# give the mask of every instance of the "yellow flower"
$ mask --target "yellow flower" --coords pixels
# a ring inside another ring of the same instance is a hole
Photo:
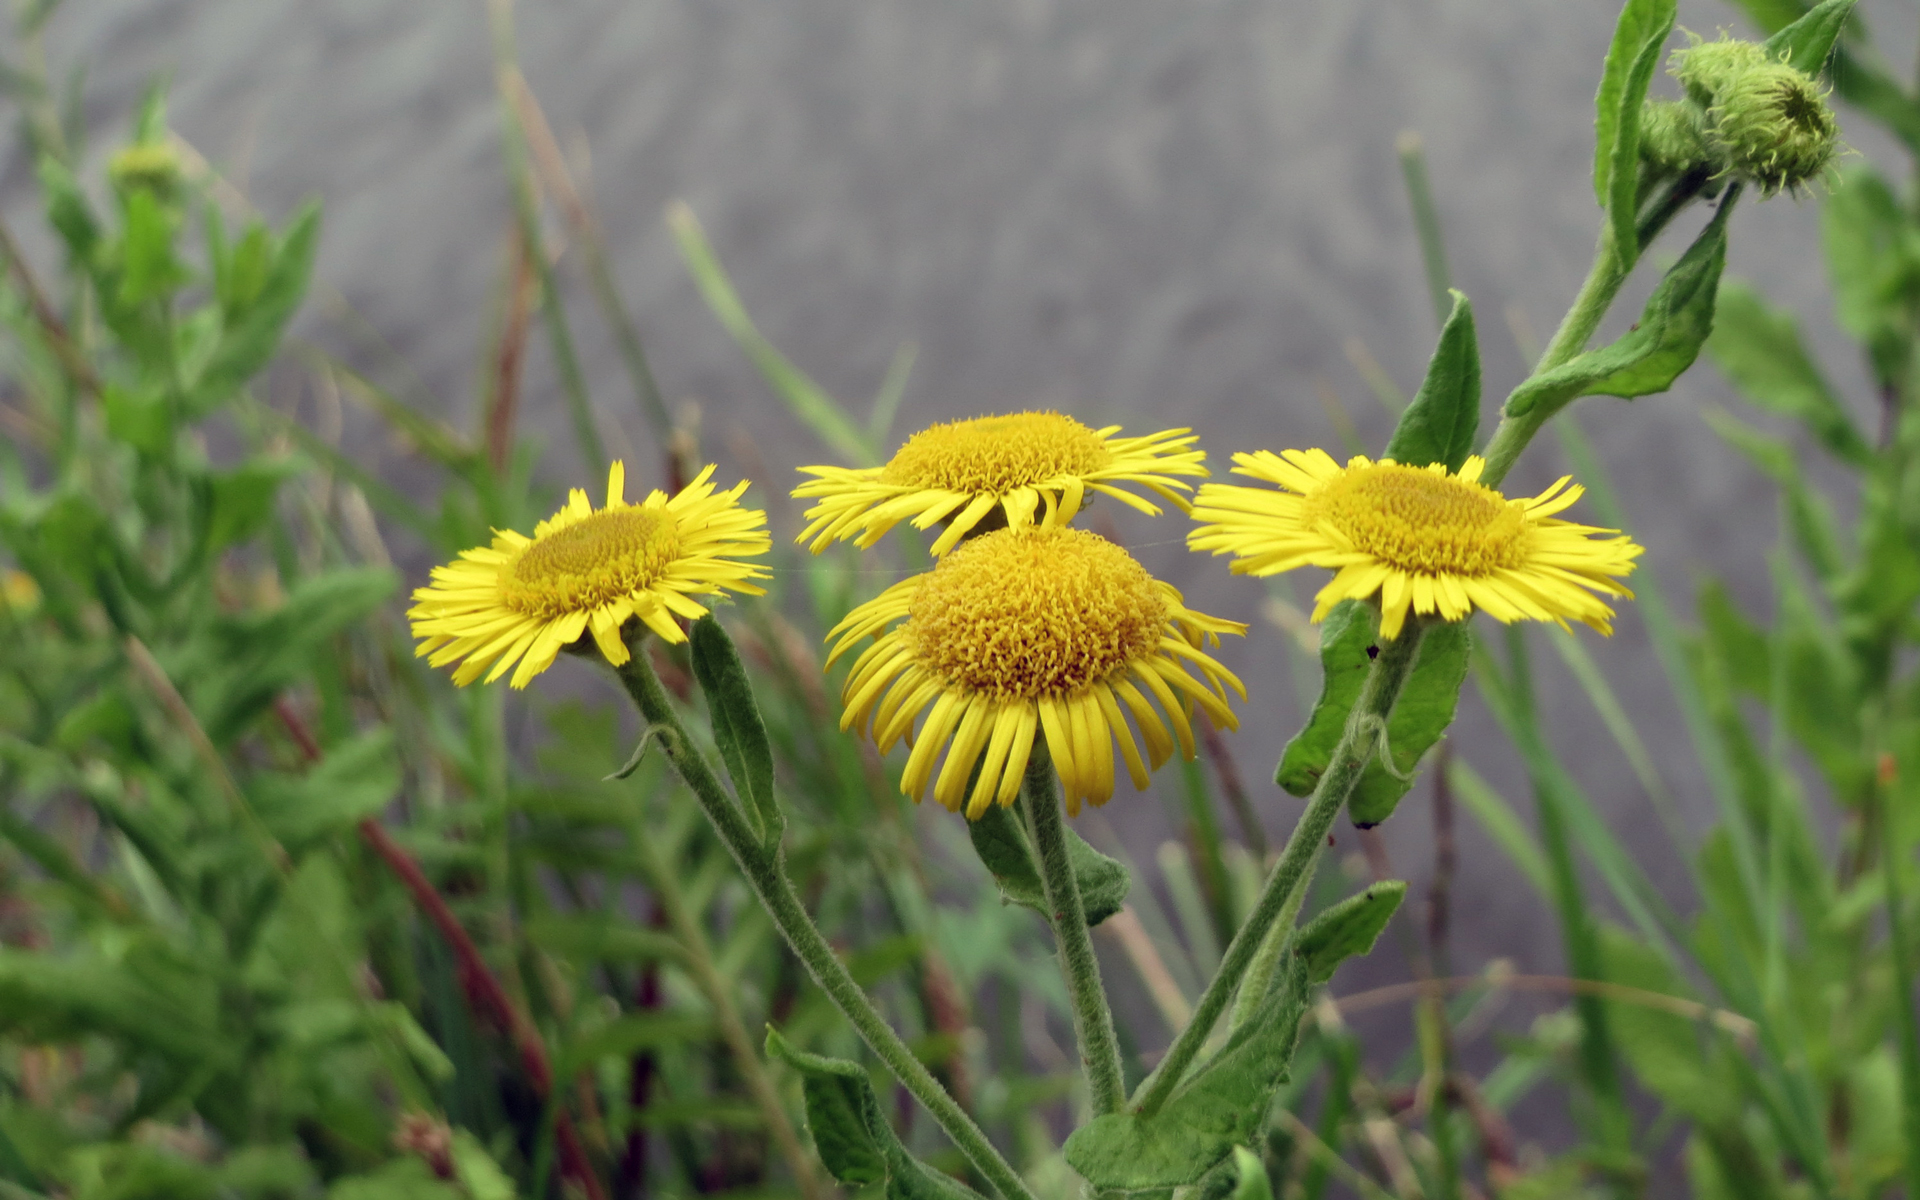
[[[1178,746],[1189,760],[1195,755],[1189,712],[1196,703],[1220,727],[1238,726],[1227,702],[1227,687],[1246,698],[1239,679],[1199,648],[1246,627],[1187,610],[1175,588],[1154,579],[1125,550],[1093,534],[1068,528],[1029,527],[996,531],[971,540],[924,574],[908,578],[855,610],[829,636],[839,638],[829,663],[869,635],[878,639],[857,658],[843,690],[842,729],[869,725],[882,752],[912,732],[919,715],[931,705],[904,770],[902,793],[922,798],[942,748],[952,743],[933,789],[940,803],[976,819],[992,801],[1009,806],[1018,795],[1037,731],[1043,732],[1071,814],[1086,800],[1103,805],[1114,792],[1114,740],[1138,789]],[[1129,711],[1148,745],[1145,762],[1123,717]],[[984,753],[977,781],[968,794],[969,774]]]
[[[1205,476],[1204,452],[1191,447],[1196,440],[1184,427],[1143,437],[1117,438],[1118,425],[1096,430],[1056,411],[1031,411],[937,424],[910,437],[886,465],[874,468],[804,467],[802,471],[815,477],[794,490],[795,497],[819,500],[805,515],[810,523],[798,539],[817,554],[835,541],[853,538],[864,549],[905,518],[922,531],[942,521],[951,521],[931,550],[940,557],[999,509],[1005,526],[1018,527],[1032,524],[1063,525],[1078,512],[1088,490],[1109,495],[1151,516],[1160,508],[1119,485],[1136,483],[1185,511],[1190,486],[1174,476]]]
[[[606,505],[596,511],[582,489],[572,489],[566,507],[536,526],[532,539],[513,531],[496,531],[491,545],[464,551],[456,562],[433,569],[433,584],[414,591],[415,606],[409,610],[414,636],[423,639],[416,652],[437,667],[464,658],[452,679],[463,687],[482,676],[491,683],[518,662],[511,686],[521,688],[550,665],[562,648],[590,632],[605,658],[616,667],[631,658],[620,629],[633,616],[671,643],[686,640],[674,617],[697,619],[707,610],[689,597],[723,591],[763,594],[751,581],[767,576],[762,568],[735,559],[766,553],[770,546],[763,512],[738,506],[747,482],[716,494],[710,465],[674,498],[656,489],[637,505],[624,501],[624,463],[614,462],[609,471]]]
[[[0,607],[8,610],[15,616],[29,616],[38,608],[41,593],[34,579],[25,573],[15,570],[0,571]]]
[[[1632,598],[1613,577],[1629,575],[1642,548],[1625,537],[1596,537],[1614,532],[1555,519],[1584,493],[1566,477],[1532,499],[1514,500],[1478,482],[1485,463],[1475,455],[1453,475],[1441,464],[1413,467],[1356,455],[1344,467],[1318,449],[1234,455],[1235,471],[1279,486],[1281,490],[1208,484],[1198,494],[1191,515],[1204,526],[1189,535],[1190,548],[1237,555],[1232,571],[1264,577],[1307,565],[1335,568],[1338,573],[1318,594],[1313,619],[1319,621],[1341,600],[1379,597],[1381,638],[1396,638],[1410,610],[1457,622],[1479,608],[1500,621],[1576,619],[1608,635],[1613,610],[1593,593]]]

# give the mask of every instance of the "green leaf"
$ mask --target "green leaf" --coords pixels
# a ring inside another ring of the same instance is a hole
[[[1740,1109],[1738,1081],[1728,1078],[1724,1063],[1715,1064],[1695,1020],[1641,1003],[1614,1001],[1607,1005],[1619,1046],[1644,1088],[1693,1119],[1720,1124],[1738,1116]],[[1686,998],[1691,991],[1660,955],[1618,927],[1603,923],[1600,927],[1600,945],[1607,981],[1653,993]]]
[[[669,208],[668,218],[688,270],[713,313],[751,359],[780,399],[827,447],[856,466],[878,465],[879,455],[861,427],[829,394],[790,362],[756,328],[707,239],[706,234],[690,208],[679,202]]]
[[[1129,1192],[1158,1191],[1194,1183],[1225,1160],[1236,1146],[1246,1145],[1264,1125],[1274,1094],[1287,1079],[1311,985],[1304,960],[1292,955],[1283,976],[1250,1017],[1234,1030],[1218,1054],[1175,1092],[1160,1110],[1148,1117],[1134,1112],[1101,1115],[1072,1134],[1064,1146],[1067,1162],[1096,1189]]]
[[[1763,45],[1775,60],[1791,65],[1810,76],[1816,76],[1821,72],[1853,9],[1855,0],[1824,0],[1798,19],[1775,32]]]
[[[726,768],[743,803],[760,818],[764,832],[779,830],[783,823],[773,785],[773,761],[768,736],[745,669],[733,643],[716,618],[710,614],[694,622],[691,635],[691,656],[694,673],[708,702],[713,735]]]
[[[542,913],[529,916],[520,925],[525,939],[548,953],[575,959],[604,963],[679,961],[684,958],[684,951],[679,942],[667,933],[638,926],[627,916],[596,911]]]
[[[1594,182],[1597,202],[1609,212],[1616,254],[1623,265],[1630,266],[1639,256],[1636,227],[1641,107],[1677,14],[1677,0],[1627,0],[1620,14],[1606,59],[1596,100]]]
[[[436,1178],[426,1163],[417,1156],[392,1159],[374,1172],[338,1179],[327,1191],[327,1200],[467,1200],[460,1189]]]
[[[1268,1175],[1260,1158],[1244,1146],[1236,1146],[1233,1150],[1233,1165],[1238,1179],[1230,1200],[1273,1200],[1273,1192]]]
[[[84,192],[64,164],[50,155],[42,155],[38,162],[38,172],[48,208],[49,221],[61,236],[74,262],[90,268],[100,236],[99,224]]]
[[[1349,816],[1359,826],[1366,827],[1385,822],[1410,787],[1420,760],[1450,726],[1470,655],[1471,637],[1466,622],[1438,624],[1426,633],[1411,675],[1388,720],[1387,741],[1393,770],[1378,761],[1368,764],[1349,802]],[[1320,638],[1324,688],[1306,726],[1287,744],[1276,773],[1276,783],[1295,796],[1309,796],[1329,764],[1372,661],[1368,650],[1375,648],[1377,615],[1370,605],[1347,600],[1336,607],[1323,624]]]
[[[114,383],[106,383],[103,394],[108,433],[150,457],[162,457],[171,448],[174,430],[173,415],[163,395],[145,389],[131,390]]]
[[[324,759],[306,775],[298,777],[264,771],[251,779],[249,791],[261,819],[278,840],[290,848],[348,830],[363,818],[379,813],[400,791],[400,769],[391,728],[381,728],[368,731],[330,749]]]
[[[1801,469],[1801,453],[1785,442],[1770,438],[1722,412],[1708,408],[1702,414],[1710,428],[1772,478],[1785,492],[1789,533],[1802,556],[1825,584],[1836,582],[1844,568],[1844,557],[1839,530],[1830,506],[1819,492],[1809,486]]]
[[[1908,227],[1905,212],[1891,185],[1872,167],[1857,167],[1846,172],[1821,208],[1823,243],[1835,299],[1835,322],[1856,338],[1868,344],[1877,379],[1883,383],[1900,379],[1910,352],[1912,336],[1907,315],[1914,300],[1920,297],[1920,243]]]
[[[1481,370],[1472,310],[1466,295],[1456,290],[1449,291],[1454,301],[1419,391],[1401,417],[1383,456],[1412,467],[1444,462],[1449,471],[1457,471],[1473,449],[1477,429],[1481,391]]]
[[[193,641],[181,648],[155,651],[188,698],[216,746],[223,745],[291,683],[305,674],[325,641],[369,615],[394,593],[398,580],[393,570],[372,568],[337,569],[298,583],[280,607],[270,612],[217,616]]]
[[[203,478],[209,493],[209,516],[206,534],[206,550],[213,552],[245,540],[266,526],[272,516],[278,489],[283,482],[307,468],[304,460],[291,456],[255,459],[227,472],[210,472]]]
[[[915,1160],[898,1139],[879,1104],[866,1071],[855,1063],[815,1055],[794,1049],[774,1028],[767,1028],[766,1052],[801,1073],[808,1126],[821,1159],[837,1182],[858,1186],[884,1184],[887,1200],[979,1200],[976,1192]]]
[[[1407,886],[1404,881],[1382,881],[1371,886],[1361,893],[1334,904],[1319,914],[1296,935],[1294,952],[1305,961],[1309,977],[1315,983],[1327,982],[1345,959],[1368,954],[1405,897]]]
[[[1504,410],[1517,417],[1544,405],[1550,413],[1579,396],[1600,394],[1631,398],[1665,391],[1693,362],[1714,328],[1716,305],[1726,248],[1725,226],[1732,207],[1723,203],[1718,213],[1664,277],[1649,298],[1638,323],[1610,345],[1580,355],[1559,367],[1529,379],[1509,396]]]
[[[1746,398],[1765,410],[1801,421],[1824,446],[1845,461],[1862,464],[1872,461],[1873,451],[1808,354],[1795,319],[1789,312],[1771,310],[1754,290],[1735,280],[1722,287],[1717,325],[1706,347],[1715,361]]]
[[[310,203],[298,214],[273,255],[272,262],[251,301],[228,316],[209,359],[189,390],[189,407],[195,416],[206,414],[223,403],[270,362],[276,352],[284,329],[306,294],[318,241],[320,213],[318,203]],[[244,241],[236,257],[247,249]]]
[[[1006,900],[1047,915],[1048,911],[1037,860],[1016,810],[991,804],[979,818],[968,822],[968,831],[974,847]],[[1092,848],[1072,829],[1066,830],[1068,852],[1079,887],[1088,925],[1093,927],[1119,911],[1130,888],[1131,878],[1124,865]]]
[[[175,259],[173,251],[174,225],[170,216],[151,191],[138,188],[126,196],[124,241],[122,251],[122,270],[116,302],[130,309],[152,300],[164,299],[189,278],[185,268]]]
[[[455,1130],[451,1155],[457,1179],[469,1200],[513,1200],[517,1192],[510,1177],[502,1170],[477,1137],[465,1129]]]
[[[714,1021],[703,1015],[657,1011],[642,1011],[623,1015],[563,1045],[557,1057],[556,1072],[560,1078],[569,1078],[609,1058],[627,1059],[642,1050],[689,1045],[711,1040],[715,1032]]]

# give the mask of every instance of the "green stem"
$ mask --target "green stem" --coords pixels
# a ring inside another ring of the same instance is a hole
[[[1037,741],[1024,772],[1022,807],[1038,854],[1050,920],[1059,950],[1083,1066],[1089,1081],[1096,1114],[1121,1112],[1126,1097],[1115,1028],[1090,937],[1079,887],[1070,862],[1059,793],[1050,756]]]
[[[1603,224],[1593,264],[1577,295],[1528,379],[1530,380],[1567,363],[1583,352],[1637,261],[1623,261],[1617,252],[1610,222]],[[1480,481],[1488,487],[1497,487],[1541,427],[1565,404],[1555,405],[1538,404],[1520,416],[1504,414],[1482,455],[1487,462]],[[1686,205],[1696,199],[1707,181],[1696,174],[1681,178],[1653,198],[1637,228],[1642,251]],[[1723,206],[1736,203],[1740,187],[1731,184],[1721,202]]]
[[[1905,1180],[1908,1196],[1920,1197],[1920,1025],[1916,1021],[1911,985],[1914,970],[1910,960],[1900,876],[1901,864],[1900,844],[1904,841],[1894,823],[1887,787],[1875,786],[1874,793],[1882,815],[1880,835],[1889,939],[1894,981],[1901,1070],[1901,1121]]]
[[[1311,861],[1293,889],[1273,926],[1259,946],[1240,987],[1229,1019],[1231,1028],[1236,1028],[1252,1015],[1266,995],[1282,960],[1282,952],[1295,926],[1317,863]],[[1316,859],[1325,842],[1316,840],[1312,845]]]
[[[927,1110],[971,1163],[1009,1200],[1036,1200],[1030,1190],[969,1116],[933,1076],[874,1007],[808,915],[787,875],[780,846],[763,842],[686,731],[649,661],[644,633],[633,640],[631,658],[615,671],[652,733],[658,736],[672,765],[694,795],[771,918],[810,973],[877,1056]]]
[[[1535,377],[1564,364],[1582,352],[1625,281],[1631,265],[1620,263],[1610,225],[1604,223],[1593,263],[1580,290],[1531,375]],[[1488,487],[1497,487],[1527,444],[1558,408],[1550,405],[1538,405],[1521,416],[1504,414],[1484,452],[1486,463],[1480,481]]]
[[[1253,909],[1227,949],[1221,965],[1194,1009],[1194,1015],[1154,1072],[1134,1095],[1133,1108],[1144,1116],[1154,1113],[1166,1102],[1201,1049],[1213,1027],[1251,965],[1269,932],[1291,901],[1296,887],[1304,888],[1330,828],[1380,746],[1392,708],[1413,667],[1426,626],[1410,622],[1396,639],[1382,642],[1333,755]]]

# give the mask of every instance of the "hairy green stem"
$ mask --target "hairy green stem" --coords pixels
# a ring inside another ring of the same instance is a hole
[[[1317,858],[1325,842],[1317,840],[1311,844],[1316,860],[1310,862],[1291,892],[1277,919],[1261,943],[1240,986],[1229,1020],[1230,1028],[1237,1028],[1252,1015],[1264,998],[1281,963],[1285,946],[1293,931],[1317,864]]]
[[[1050,756],[1037,740],[1024,773],[1021,804],[1038,854],[1050,921],[1057,941],[1081,1058],[1091,1088],[1094,1110],[1099,1114],[1117,1113],[1124,1107],[1126,1098],[1115,1027],[1089,933],[1081,895],[1069,856],[1060,797]]]
[[[1530,375],[1529,381],[1574,359],[1583,352],[1638,260],[1623,261],[1617,251],[1610,221],[1602,226],[1593,264],[1574,301]],[[1482,455],[1487,463],[1480,480],[1486,487],[1497,487],[1534,436],[1565,405],[1537,405],[1519,416],[1504,414]],[[1651,199],[1638,225],[1638,241],[1642,251],[1682,209],[1697,199],[1707,179],[1695,173],[1679,179]],[[1739,185],[1730,185],[1721,203],[1728,206],[1738,201]]]
[[[632,657],[615,672],[674,767],[693,794],[775,924],[809,972],[877,1056],[924,1107],[983,1176],[1009,1200],[1035,1200],[1030,1190],[971,1118],[933,1076],[875,1008],[808,915],[787,874],[779,844],[761,838],[689,736],[648,659],[644,633],[634,638]]]
[[[1219,968],[1198,1002],[1193,1015],[1152,1075],[1142,1083],[1133,1100],[1134,1110],[1146,1116],[1156,1112],[1168,1099],[1199,1052],[1235,990],[1241,984],[1266,937],[1288,907],[1297,886],[1303,889],[1334,821],[1384,740],[1387,720],[1415,662],[1426,626],[1416,621],[1404,627],[1399,637],[1382,643],[1330,761],[1254,907],[1228,947]]]
[[[1529,378],[1536,377],[1562,365],[1581,353],[1618,293],[1631,267],[1621,262],[1616,250],[1610,222],[1603,225],[1593,264],[1581,288]],[[1504,414],[1483,454],[1486,462],[1480,481],[1488,487],[1497,487],[1534,435],[1559,408],[1551,405],[1539,405],[1518,416]]]

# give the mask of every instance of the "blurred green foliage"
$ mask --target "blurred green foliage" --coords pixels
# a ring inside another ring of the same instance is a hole
[[[944,1198],[985,1184],[870,1059],[779,937],[700,814],[606,693],[561,703],[455,688],[413,659],[389,537],[407,561],[442,558],[549,511],[536,447],[513,430],[528,317],[537,309],[559,359],[581,456],[603,457],[540,231],[539,197],[553,195],[622,352],[668,479],[699,463],[694,431],[670,424],[593,229],[496,26],[516,250],[470,435],[286,332],[308,291],[322,225],[313,206],[273,222],[245,214],[148,99],[103,172],[88,172],[76,122],[30,72],[12,81],[59,262],[31,264],[6,232],[0,305],[0,1041],[0,1197],[150,1200],[179,1197],[825,1196],[833,1186]],[[1641,1195],[1675,1169],[1698,1198],[1920,1196],[1920,1040],[1913,1003],[1920,792],[1920,363],[1920,199],[1859,161],[1821,199],[1837,324],[1860,343],[1876,394],[1857,405],[1831,386],[1793,318],[1734,280],[1719,285],[1725,209],[1655,292],[1638,331],[1536,378],[1518,407],[1662,389],[1704,348],[1763,419],[1709,412],[1711,426],[1779,486],[1781,544],[1765,623],[1708,582],[1685,629],[1653,577],[1634,584],[1717,807],[1704,836],[1673,828],[1690,894],[1666,897],[1606,824],[1538,721],[1528,634],[1458,631],[1422,664],[1354,817],[1369,825],[1394,813],[1468,674],[1526,769],[1530,823],[1470,763],[1507,748],[1452,747],[1429,773],[1439,864],[1412,947],[1417,983],[1345,1004],[1412,1000],[1412,1050],[1391,1063],[1367,1054],[1320,983],[1389,927],[1406,885],[1327,874],[1286,966],[1157,1115],[1087,1115],[1031,847],[1015,819],[917,826],[890,765],[839,731],[818,638],[871,589],[848,551],[802,561],[777,538],[775,596],[725,613],[731,632],[654,659],[765,831],[784,821],[787,869],[857,982],[1043,1198],[1078,1195],[1076,1170],[1104,1189],[1244,1198]],[[1244,788],[1222,751],[1161,786],[1180,830],[1146,873],[1074,838],[1069,849],[1118,994],[1129,1085],[1177,1030],[1251,908],[1267,862],[1223,831]],[[1561,921],[1567,976],[1451,975],[1444,924],[1454,802],[1475,813]],[[848,462],[877,462],[908,383],[909,348],[859,419],[763,338],[689,210],[669,218],[701,292],[784,405]],[[1622,21],[1602,91],[1596,183],[1628,267],[1646,239],[1635,121],[1673,6],[1635,0]],[[1349,609],[1329,621],[1323,702],[1282,763],[1282,784],[1311,791],[1357,696],[1373,630]],[[1480,368],[1463,299],[1407,437],[1450,463],[1472,447]],[[1789,38],[1836,38],[1835,89],[1916,151],[1920,104],[1832,4]],[[297,415],[282,381],[355,406],[402,438],[422,482],[402,493]],[[1547,633],[1639,783],[1658,804],[1675,800],[1601,668],[1569,634]],[[1511,991],[1544,992],[1550,1008],[1475,1075],[1459,1053]],[[1508,1116],[1547,1089],[1564,1098],[1580,1135],[1572,1146],[1522,1145]],[[1576,425],[1561,417],[1563,444],[1608,522],[1626,523]],[[1799,0],[1744,0],[1768,34],[1805,13]]]

